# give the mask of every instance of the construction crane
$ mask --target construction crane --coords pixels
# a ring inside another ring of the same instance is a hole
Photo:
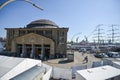
[[[16,1],[24,1],[28,3],[37,8],[43,11],[43,8],[40,7],[34,3],[29,0],[8,0],[6,1],[0,5],[0,9],[1,9],[10,3]]]

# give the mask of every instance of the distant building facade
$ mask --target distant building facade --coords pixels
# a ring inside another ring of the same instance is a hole
[[[53,22],[49,20],[43,19],[39,20],[37,20],[32,22],[25,27],[23,28],[5,28],[7,32],[6,47],[6,49],[12,51],[12,52],[16,52],[18,56],[29,57],[33,58],[38,57],[42,57],[51,58],[55,57],[56,54],[66,55],[67,37],[68,28],[61,28]]]

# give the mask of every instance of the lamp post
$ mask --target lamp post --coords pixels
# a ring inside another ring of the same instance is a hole
[[[40,7],[32,2],[28,0],[7,0],[7,1],[0,5],[0,9],[1,9],[8,4],[15,1],[22,1],[26,2],[39,9],[43,11],[43,8]]]

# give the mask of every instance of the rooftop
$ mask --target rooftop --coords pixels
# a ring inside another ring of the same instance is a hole
[[[0,57],[0,78],[7,73],[13,68],[23,61],[25,59],[23,58],[14,58],[16,57],[12,58],[14,57],[1,56]]]
[[[41,65],[41,61],[39,60],[35,60],[27,58],[22,58],[12,57],[4,56],[0,56],[0,79],[3,80],[8,80],[26,71],[39,64],[40,65]]]
[[[50,20],[45,19],[42,19],[34,21],[27,25],[27,28],[58,28],[58,25],[52,21]]]
[[[120,69],[115,68],[111,66],[101,66],[103,67],[98,67],[84,70],[80,70],[76,72],[81,75],[81,76],[85,78],[85,80],[105,80],[113,77],[118,76],[120,75]]]
[[[45,72],[45,68],[40,66],[34,66],[34,67],[18,75],[11,79],[12,80],[35,80],[33,79],[37,76],[35,75],[39,75]],[[41,77],[42,77],[42,76],[41,75]]]

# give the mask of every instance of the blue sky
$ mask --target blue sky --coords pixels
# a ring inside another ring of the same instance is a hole
[[[82,40],[86,34],[87,37],[94,29],[95,29],[98,24],[108,24],[106,25],[115,24],[120,24],[120,0],[30,0],[45,9],[43,10],[45,11],[40,11],[40,10],[25,2],[20,0],[17,0],[17,1],[10,3],[0,10],[0,36],[5,37],[6,37],[6,33],[4,28],[16,28],[23,27],[30,23],[32,21],[40,19],[47,19],[51,20],[61,27],[69,27],[68,36],[68,40],[70,41],[73,36],[74,35],[80,32],[83,34],[76,35],[73,40],[79,36],[79,40]],[[105,30],[107,30],[111,27],[104,26],[101,28],[105,28]],[[5,1],[7,0],[0,0],[0,4]]]

